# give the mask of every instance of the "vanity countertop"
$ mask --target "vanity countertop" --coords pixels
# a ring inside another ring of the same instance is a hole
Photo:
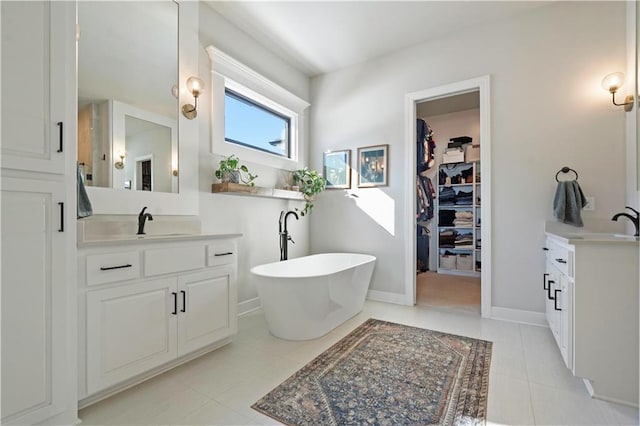
[[[241,237],[242,233],[214,233],[184,234],[176,233],[174,234],[124,235],[109,235],[97,236],[93,239],[79,240],[77,246],[79,248],[102,247],[107,246],[140,244],[170,242],[203,240],[216,239],[224,239]]]
[[[632,236],[614,232],[594,232],[585,228],[581,228],[571,227],[567,225],[551,222],[545,223],[545,234],[559,240],[564,243],[569,244],[604,243],[609,243],[635,245],[639,245],[639,239]]]

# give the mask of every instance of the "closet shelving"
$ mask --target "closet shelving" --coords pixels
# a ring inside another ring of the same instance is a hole
[[[437,189],[436,218],[438,226],[437,238],[438,273],[471,276],[480,276],[481,266],[481,207],[480,190],[481,186],[480,171],[480,165],[478,161],[447,164],[440,164],[439,169],[439,176],[447,176],[455,182],[457,175],[461,183],[442,182],[440,178]],[[454,214],[457,223],[453,223],[451,218]],[[466,176],[470,176],[469,181],[464,180]]]

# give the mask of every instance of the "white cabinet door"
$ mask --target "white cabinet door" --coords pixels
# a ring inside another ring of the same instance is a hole
[[[237,329],[236,308],[236,284],[235,269],[231,267],[220,267],[212,270],[186,275],[179,277],[179,302],[178,341],[179,355],[183,355],[210,344],[236,333]]]
[[[560,311],[558,311],[559,333],[560,339],[559,343],[561,352],[566,365],[571,370],[573,366],[573,356],[572,352],[573,344],[573,323],[572,319],[573,313],[573,285],[566,275],[560,275],[560,291],[557,292],[558,297],[557,306]]]
[[[127,379],[176,358],[176,329],[178,301],[176,287],[176,277],[129,284],[102,290],[88,291],[87,297],[87,385],[90,394]]]
[[[37,1],[1,1],[0,6],[1,24],[2,102],[2,167],[15,169],[64,174],[66,144],[74,143],[71,109],[74,101],[68,93],[74,93],[75,81],[75,38],[75,2]]]
[[[33,180],[2,178],[1,217],[2,258],[1,262],[2,336],[2,383],[1,396],[3,424],[31,424],[39,422],[64,411],[66,402],[67,358],[74,355],[66,352],[68,336],[66,329],[67,295],[65,233],[62,227],[62,213],[65,207],[65,184]]]
[[[546,317],[551,331],[555,334],[556,314],[554,308],[554,303],[553,296],[555,287],[556,288],[558,279],[557,278],[557,274],[555,269],[548,260],[546,265],[545,280],[545,291],[544,289],[545,309]]]

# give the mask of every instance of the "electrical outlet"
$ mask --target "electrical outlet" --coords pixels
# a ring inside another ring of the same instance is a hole
[[[585,197],[587,202],[583,209],[583,210],[588,211],[594,211],[595,209],[595,197]]]

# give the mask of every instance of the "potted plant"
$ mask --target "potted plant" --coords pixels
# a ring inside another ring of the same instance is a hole
[[[245,184],[251,186],[255,186],[254,180],[258,177],[249,172],[246,165],[241,165],[239,158],[232,154],[231,156],[224,158],[220,160],[218,169],[214,173],[216,178],[217,178],[223,182],[240,183],[240,181]]]
[[[301,215],[304,216],[312,212],[314,204],[315,196],[324,190],[326,185],[326,180],[316,170],[308,170],[305,166],[305,168],[292,171],[291,174],[295,185],[299,186],[299,190],[302,192],[306,203],[304,209],[301,210]]]

